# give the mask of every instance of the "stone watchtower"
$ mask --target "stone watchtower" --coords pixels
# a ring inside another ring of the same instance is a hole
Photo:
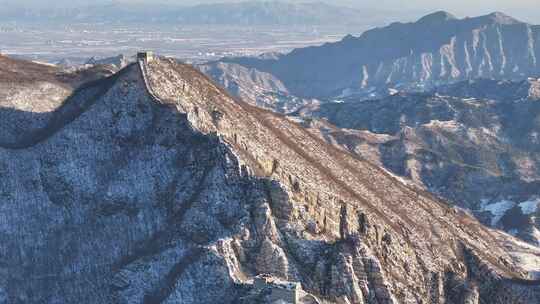
[[[281,301],[292,304],[299,304],[301,301],[302,285],[298,282],[290,282],[279,279],[266,274],[258,276],[254,278],[254,288],[259,292],[267,292],[268,294],[270,303]]]
[[[148,63],[153,61],[154,59],[154,53],[150,51],[146,51],[142,52],[138,52],[137,54],[137,58],[139,61],[143,61],[144,63]]]

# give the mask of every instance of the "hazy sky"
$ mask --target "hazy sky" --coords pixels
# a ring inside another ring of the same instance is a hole
[[[335,4],[340,4],[362,8],[369,8],[383,10],[391,10],[395,12],[406,11],[408,16],[410,12],[417,12],[421,14],[436,10],[446,10],[460,16],[470,16],[484,14],[496,11],[501,11],[520,19],[534,23],[540,24],[540,0],[289,0],[287,1],[303,2],[322,1]],[[35,6],[60,6],[87,5],[101,3],[119,2],[138,3],[142,2],[151,3],[163,3],[187,5],[202,3],[229,2],[239,2],[243,0],[95,0],[91,1],[87,0],[56,0],[52,1],[38,0],[0,0],[0,4],[9,3],[14,3]]]

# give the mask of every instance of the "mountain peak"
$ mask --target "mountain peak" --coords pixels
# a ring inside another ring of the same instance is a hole
[[[504,13],[500,12],[494,12],[492,13],[487,15],[483,17],[483,18],[498,24],[513,24],[524,23]]]
[[[426,23],[424,24],[440,23],[452,20],[456,20],[457,18],[452,14],[448,12],[444,11],[438,11],[433,13],[432,13],[425,16],[421,18],[416,22],[419,23]]]

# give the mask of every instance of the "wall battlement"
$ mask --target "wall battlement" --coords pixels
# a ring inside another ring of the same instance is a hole
[[[144,63],[148,63],[153,61],[154,59],[154,53],[150,51],[143,51],[137,53],[137,58],[139,61],[143,61]]]

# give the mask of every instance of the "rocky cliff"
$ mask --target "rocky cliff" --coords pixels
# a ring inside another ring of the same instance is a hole
[[[522,22],[501,13],[494,13],[489,15],[472,18],[459,19],[446,12],[437,12],[424,17],[413,23],[393,23],[386,27],[369,30],[358,37],[348,36],[341,41],[316,47],[297,49],[288,54],[269,59],[253,58],[225,58],[220,62],[235,63],[271,74],[282,82],[290,93],[303,97],[332,97],[359,91],[368,91],[381,86],[401,87],[406,86],[422,89],[438,84],[481,77],[499,79],[522,79],[528,76],[540,74],[540,27]],[[226,72],[226,66],[215,66]]]
[[[251,103],[256,106],[283,113],[290,113],[298,110],[306,105],[318,102],[312,99],[300,98],[291,94],[283,82],[270,73],[261,72],[253,68],[248,68],[238,64],[230,63],[217,62],[212,64],[202,64],[196,67],[201,71],[223,87],[231,94]]]
[[[486,80],[467,81],[438,88],[434,93],[416,94],[401,93],[380,100],[362,101],[351,99],[343,103],[335,103],[307,107],[298,112],[307,119],[322,118],[342,129],[338,129],[319,122],[311,122],[312,129],[322,131],[328,140],[376,163],[399,175],[412,180],[432,192],[459,206],[473,211],[485,224],[503,229],[536,245],[540,245],[540,226],[537,221],[540,201],[539,183],[540,179],[539,139],[540,97],[538,93],[539,81],[531,79],[526,81],[517,82]]]
[[[510,236],[486,228],[464,212],[451,208],[419,188],[406,184],[383,169],[320,140],[290,119],[234,100],[192,67],[160,58],[147,65],[131,65],[112,76],[81,86],[61,105],[51,107],[54,119],[33,126],[45,114],[32,106],[21,109],[23,103],[38,106],[40,99],[19,98],[15,106],[0,107],[0,118],[27,115],[36,118],[28,123],[29,131],[0,139],[0,176],[0,201],[0,274],[0,303],[245,303],[255,275],[266,273],[302,284],[306,292],[326,303],[533,303],[540,300],[539,282],[530,279],[515,251],[526,252],[531,259],[539,258],[539,252],[518,242]]]

